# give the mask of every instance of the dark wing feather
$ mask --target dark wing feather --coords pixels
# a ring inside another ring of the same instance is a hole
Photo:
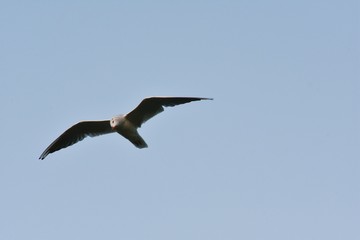
[[[172,107],[178,105],[183,104],[194,101],[205,100],[213,100],[210,98],[186,97],[149,97],[151,98],[146,98],[133,110],[124,117],[126,118],[136,126],[139,127],[145,122],[156,115],[164,111],[164,107]]]
[[[39,158],[42,160],[49,154],[72,145],[83,139],[88,136],[92,137],[113,132],[112,128],[111,128],[109,119],[102,121],[83,121],[78,123],[74,125],[68,129],[62,134],[46,148]]]

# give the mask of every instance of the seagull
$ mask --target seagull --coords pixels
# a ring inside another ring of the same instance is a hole
[[[79,122],[68,129],[63,133],[46,148],[44,152],[40,155],[39,159],[43,160],[49,154],[72,145],[82,140],[88,136],[92,137],[117,132],[128,140],[139,149],[145,148],[149,147],[144,140],[139,134],[137,130],[139,128],[148,120],[158,114],[164,111],[164,107],[170,107],[195,101],[206,100],[213,100],[212,98],[190,97],[150,97],[143,99],[139,105],[129,113],[112,117],[111,120],[91,121],[83,121]]]

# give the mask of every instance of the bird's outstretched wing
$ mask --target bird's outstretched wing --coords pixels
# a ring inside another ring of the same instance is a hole
[[[172,107],[178,105],[183,104],[194,101],[205,100],[213,100],[210,98],[188,97],[150,97],[142,100],[142,102],[132,111],[125,115],[125,118],[134,124],[135,126],[140,127],[145,122],[156,115],[164,111],[164,107]]]
[[[102,121],[83,121],[78,123],[74,125],[68,129],[62,134],[46,148],[39,158],[42,160],[49,154],[72,145],[83,139],[88,136],[92,137],[113,132],[112,128],[111,128],[109,119]]]

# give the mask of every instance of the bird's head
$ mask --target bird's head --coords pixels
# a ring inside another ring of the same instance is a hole
[[[124,115],[120,115],[118,116],[112,117],[110,121],[110,124],[111,128],[115,130],[117,127],[117,126],[121,125],[121,124],[125,119],[124,120]]]

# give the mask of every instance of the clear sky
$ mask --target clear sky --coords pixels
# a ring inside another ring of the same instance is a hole
[[[0,1],[0,103],[1,107],[0,216],[0,239],[9,240],[117,239],[138,240],[232,240],[245,239],[249,240],[360,239],[360,132],[359,121],[360,39],[359,2],[355,0],[313,0],[291,1],[279,0],[167,1]],[[145,97],[156,95],[213,97],[214,101],[195,102],[171,108],[147,122],[139,131],[150,147],[141,151],[117,134],[88,139],[50,155],[43,161],[37,160],[41,153],[56,137],[73,124],[81,120],[99,120],[130,111]]]

